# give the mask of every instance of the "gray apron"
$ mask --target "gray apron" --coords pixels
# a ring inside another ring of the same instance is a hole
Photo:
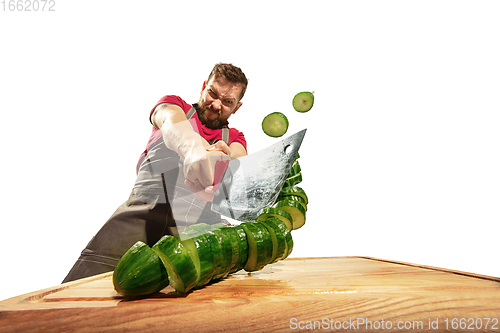
[[[136,181],[128,200],[118,208],[88,244],[62,283],[114,270],[123,254],[134,244],[138,241],[142,241],[152,247],[163,235],[171,235],[176,236],[190,225],[203,222],[209,224],[221,223],[221,216],[211,211],[210,207],[211,203],[204,203],[184,184],[183,163],[183,158],[176,153],[166,147],[161,137],[148,152],[139,168]],[[222,130],[222,140],[228,144],[229,138],[229,129],[225,126]],[[196,111],[193,106],[186,115],[189,120]]]

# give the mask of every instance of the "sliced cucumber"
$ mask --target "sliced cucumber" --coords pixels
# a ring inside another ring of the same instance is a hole
[[[232,244],[231,240],[226,232],[222,229],[217,229],[212,231],[216,236],[222,249],[223,259],[221,270],[221,274],[218,278],[222,278],[226,277],[229,273],[232,267]]]
[[[302,182],[302,175],[300,171],[299,173],[287,178],[285,182],[283,187],[289,187],[294,186]]]
[[[213,273],[214,269],[213,262],[213,257],[210,244],[208,238],[203,234],[202,234],[195,237],[187,238],[181,241],[181,243],[190,255],[192,259],[196,269],[197,273],[197,282],[195,287],[201,287],[207,284],[211,280]],[[179,237],[179,239],[182,239],[183,233]]]
[[[270,221],[275,220],[279,223],[283,223],[275,217],[270,217],[269,219],[263,220],[259,222],[267,228],[271,236],[273,243],[273,251],[272,256],[268,264],[274,263],[282,259],[284,255],[287,248],[287,245],[285,240],[285,236],[281,229],[274,223],[270,223]]]
[[[283,222],[284,222],[288,229],[293,230],[292,217],[288,212],[283,209],[275,207],[268,207],[262,209],[259,216],[256,219],[256,221],[266,220],[270,217],[275,217],[279,219]]]
[[[272,256],[273,248],[273,243],[270,234],[266,227],[259,223],[245,222],[239,225],[245,230],[249,247],[248,258],[247,262],[244,268],[246,272],[250,272],[262,270],[269,262]]]
[[[195,237],[206,232],[221,228],[225,226],[226,226],[226,224],[221,222],[220,223],[212,224],[202,223],[204,222],[195,224],[189,226],[186,231],[181,234],[182,236],[182,240],[188,236],[191,237]]]
[[[301,112],[306,112],[310,110],[313,106],[314,102],[314,92],[301,92],[297,94],[296,94],[293,99],[293,106],[296,111]]]
[[[279,229],[283,235],[285,240],[285,246],[286,244],[285,250],[283,256],[281,260],[283,260],[289,256],[292,251],[293,247],[293,241],[291,232],[287,227],[282,221],[278,219],[271,218],[265,221],[268,224],[275,224]]]
[[[303,197],[294,195],[289,195],[287,196],[282,196],[278,197],[278,201],[283,200],[289,200],[296,201],[301,204],[306,212],[307,212],[307,203],[306,205],[305,200]]]
[[[292,217],[292,226],[293,226],[292,230],[298,229],[304,225],[306,217],[306,212],[301,203],[292,200],[286,199],[282,199],[277,202],[275,207],[280,208],[288,212]]]
[[[197,284],[198,274],[194,263],[189,253],[179,241],[178,238],[169,235],[165,235],[151,248],[154,250],[164,264],[170,280],[170,285],[177,291],[181,293],[186,293],[192,289]]]
[[[231,274],[232,273],[236,272],[244,268],[247,262],[248,258],[248,247],[249,249],[246,233],[244,228],[238,225],[233,227],[232,227],[236,233],[239,239],[240,251],[240,253],[236,267],[231,270]]]
[[[296,159],[292,165],[290,172],[288,176],[288,178],[293,176],[301,172],[301,169],[298,161]]]
[[[208,239],[212,253],[213,257],[213,262],[214,268],[212,278],[212,280],[216,280],[221,278],[226,275],[225,268],[226,258],[218,236],[211,231],[207,231],[204,235]]]
[[[231,243],[232,247],[232,255],[231,266],[229,272],[229,274],[236,272],[240,257],[240,243],[241,241],[239,236],[235,230],[234,228],[227,226],[221,229],[222,231],[226,233]],[[244,241],[246,242],[246,238]]]
[[[140,296],[158,292],[169,285],[169,280],[167,272],[162,262],[156,253],[145,243],[138,241],[122,256],[115,269],[113,275],[113,281],[114,289],[119,293],[126,296]]]
[[[308,204],[308,198],[305,191],[300,187],[298,186],[291,186],[287,187],[283,187],[279,195],[280,197],[291,196],[298,196],[302,197],[305,201],[306,204]]]
[[[262,124],[262,128],[265,134],[272,137],[279,137],[284,135],[287,131],[289,125],[287,117],[283,113],[279,112],[274,112],[269,114],[263,119]]]
[[[285,253],[282,259],[282,260],[286,259],[292,252],[294,244],[291,231],[289,231],[288,229],[284,231],[285,241],[287,245],[286,250],[286,255]]]

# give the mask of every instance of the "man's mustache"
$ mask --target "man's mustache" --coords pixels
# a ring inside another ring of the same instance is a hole
[[[210,106],[206,108],[208,110],[214,113],[217,113],[220,117],[222,113],[221,110],[216,111],[212,106]]]

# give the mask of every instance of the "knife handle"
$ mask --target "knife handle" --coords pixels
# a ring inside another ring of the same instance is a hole
[[[213,190],[214,192],[218,189],[217,188],[222,180],[226,170],[229,160],[221,160],[216,162],[214,169],[214,179]]]

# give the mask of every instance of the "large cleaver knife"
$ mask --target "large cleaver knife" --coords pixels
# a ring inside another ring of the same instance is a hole
[[[215,212],[238,221],[255,221],[261,209],[270,206],[275,202],[290,171],[305,135],[306,128],[258,152],[231,161],[219,162],[215,167],[215,181],[214,185],[215,193],[211,208]]]

